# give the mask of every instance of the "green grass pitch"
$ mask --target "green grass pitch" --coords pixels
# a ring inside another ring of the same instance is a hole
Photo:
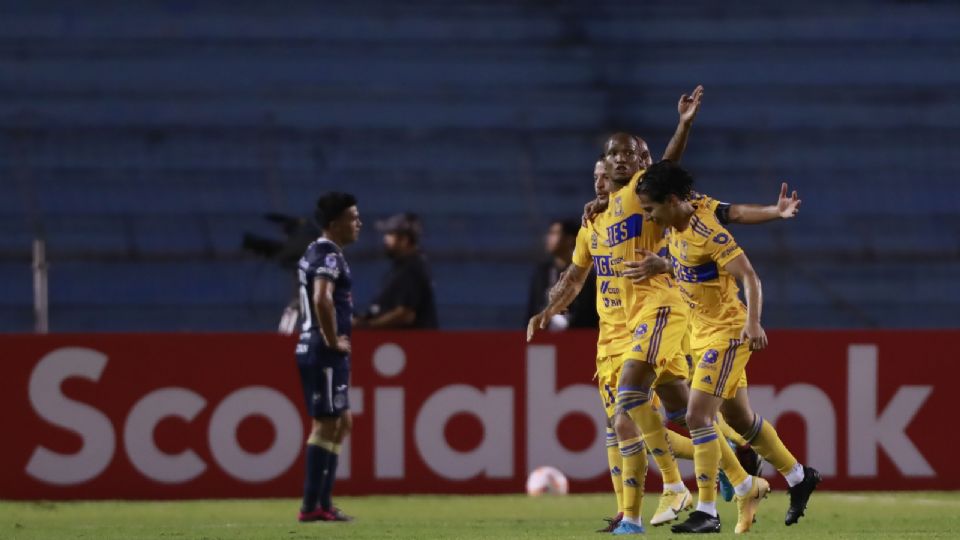
[[[291,499],[183,501],[177,502],[0,502],[0,539],[52,539],[85,538],[98,540],[121,539],[338,539],[514,538],[535,539],[596,538],[602,536],[594,533],[613,506],[613,495],[594,495],[534,498],[523,496],[444,496],[342,497],[337,504],[359,519],[350,524],[328,523],[298,524],[295,520],[298,501]],[[884,493],[815,493],[806,516],[798,526],[785,527],[782,522],[788,499],[783,490],[773,492],[761,506],[759,519],[750,535],[767,538],[846,539],[960,538],[960,492]],[[734,503],[721,503],[723,535],[732,536],[737,512]],[[656,506],[656,495],[646,496],[643,515],[646,522]],[[647,537],[672,537],[667,527],[648,528]]]

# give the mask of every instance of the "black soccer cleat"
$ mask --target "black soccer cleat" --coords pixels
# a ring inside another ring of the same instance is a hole
[[[811,495],[821,481],[821,475],[817,470],[810,467],[804,466],[804,477],[802,481],[794,486],[789,488],[790,504],[787,510],[785,520],[785,525],[789,526],[798,522],[804,514],[808,501]]]
[[[599,529],[595,532],[602,533],[611,533],[617,528],[621,521],[623,517],[623,513],[619,513],[613,518],[603,518],[607,523],[606,527]]]
[[[763,459],[751,446],[747,445],[748,446],[737,446],[735,449],[735,453],[738,461],[749,476],[761,476],[763,465]]]
[[[721,530],[721,525],[719,517],[712,516],[706,512],[698,511],[692,511],[685,522],[671,526],[672,533],[685,534],[719,533]]]

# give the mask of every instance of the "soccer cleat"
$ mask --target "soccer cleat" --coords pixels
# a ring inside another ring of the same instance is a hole
[[[354,517],[348,515],[344,513],[338,507],[334,507],[327,512],[331,518],[329,521],[348,522],[354,521]]]
[[[733,486],[728,478],[722,470],[720,470],[718,476],[718,485],[721,496],[725,502],[730,502],[733,498],[735,494],[735,491]]]
[[[595,532],[606,533],[610,533],[614,531],[620,523],[623,517],[623,512],[617,514],[614,518],[603,518],[607,522],[607,526],[601,529],[599,529]]]
[[[656,527],[675,520],[679,518],[680,512],[690,509],[693,504],[693,499],[689,490],[685,486],[682,492],[675,492],[671,490],[666,490],[661,494],[656,512],[650,521],[651,525]]]
[[[621,521],[618,525],[615,530],[611,531],[613,535],[621,535],[644,534],[646,529],[641,525],[640,525],[625,521]]]
[[[739,447],[735,446],[734,448],[736,456],[739,462],[748,475],[753,476],[761,476],[763,464],[763,458],[750,446],[745,446]]]
[[[718,533],[721,531],[721,524],[718,516],[713,516],[705,512],[699,511],[695,511],[690,513],[686,521],[672,526],[670,530],[674,533],[687,534]]]
[[[308,512],[301,510],[298,515],[298,521],[302,523],[320,521],[333,521],[333,516],[330,512],[318,507],[313,510]]]
[[[802,481],[794,486],[788,489],[790,497],[790,504],[786,513],[785,524],[789,526],[799,521],[800,517],[804,516],[804,512],[808,501],[811,495],[821,480],[821,475],[817,470],[810,467],[804,466],[804,477]]]
[[[757,509],[762,499],[766,498],[771,490],[768,482],[761,477],[753,477],[753,483],[750,492],[746,495],[742,497],[737,496],[738,520],[735,529],[735,534],[741,534],[749,531],[755,520]]]

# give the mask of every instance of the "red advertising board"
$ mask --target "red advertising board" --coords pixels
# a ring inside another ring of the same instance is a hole
[[[188,498],[297,496],[302,482],[302,451],[308,427],[290,339],[272,335],[230,334],[0,336],[0,403],[9,431],[0,451],[0,499]],[[342,494],[403,493],[493,493],[522,491],[527,472],[540,465],[553,465],[567,473],[574,491],[608,490],[600,398],[592,382],[595,334],[583,332],[544,335],[531,345],[517,332],[415,332],[411,333],[359,333],[355,336],[351,396],[355,429],[342,453],[337,491]],[[773,422],[797,458],[823,471],[825,489],[960,489],[960,467],[942,440],[941,412],[948,409],[960,368],[947,354],[960,335],[953,331],[772,331],[770,348],[754,356],[748,370],[753,408]],[[647,488],[660,488],[653,474]]]

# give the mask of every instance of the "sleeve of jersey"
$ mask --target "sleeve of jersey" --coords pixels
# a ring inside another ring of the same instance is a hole
[[[719,201],[705,194],[701,194],[702,200],[702,204],[713,213],[719,223],[723,225],[728,225],[730,222],[729,218],[730,208],[731,204]]]
[[[575,249],[573,255],[572,262],[580,267],[591,267],[593,260],[589,248],[591,232],[588,228],[580,227],[576,240]]]
[[[712,259],[721,267],[725,266],[730,262],[743,253],[743,251],[737,243],[734,237],[717,221],[710,226],[715,231],[708,241],[706,248],[710,253]]]
[[[336,252],[329,251],[318,253],[316,258],[311,265],[311,268],[315,277],[334,281],[339,277],[341,270],[341,263],[340,258]]]

